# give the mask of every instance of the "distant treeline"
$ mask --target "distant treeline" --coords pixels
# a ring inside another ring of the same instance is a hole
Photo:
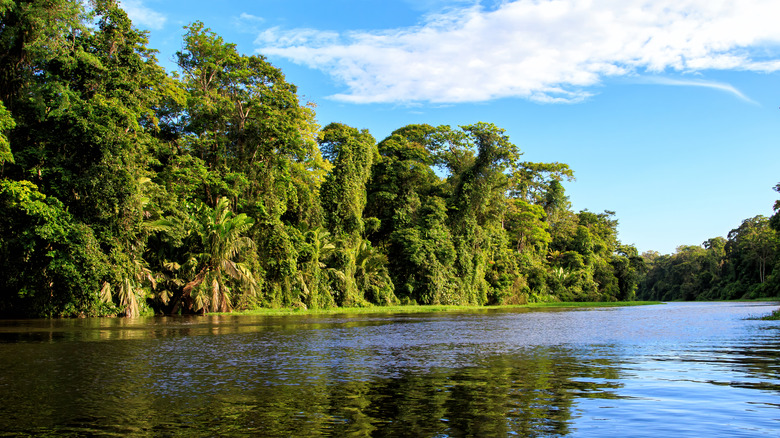
[[[640,286],[639,299],[672,301],[749,299],[780,296],[780,211],[780,200],[775,205],[775,214],[770,218],[759,216],[744,220],[739,227],[730,231],[726,239],[719,237],[709,239],[700,246],[680,246],[673,255],[662,255],[652,252],[642,254],[648,270]],[[780,183],[774,188],[780,193]]]
[[[198,22],[187,27],[178,57],[179,74],[168,74],[158,63],[144,33],[136,30],[114,0],[0,2],[0,316],[79,316],[209,312],[262,306],[315,308],[403,303],[484,304],[538,301],[633,300],[644,264],[635,247],[618,242],[614,213],[572,212],[561,182],[574,177],[567,164],[520,161],[520,151],[496,125],[481,123],[461,127],[413,125],[400,128],[378,143],[368,132],[339,123],[318,127],[313,104],[300,104],[295,87],[262,56],[246,56]]]

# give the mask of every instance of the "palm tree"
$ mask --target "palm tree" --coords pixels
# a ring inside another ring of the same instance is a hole
[[[387,305],[396,304],[398,300],[393,292],[393,284],[386,267],[387,265],[387,257],[378,249],[373,247],[369,240],[362,240],[355,250],[355,281],[363,296],[376,304]]]
[[[299,264],[298,279],[301,289],[301,303],[308,307],[331,307],[334,303],[330,293],[324,293],[322,274],[326,275],[337,270],[329,268],[327,263],[337,248],[329,232],[324,227],[316,227],[312,229],[304,226],[299,230],[303,233],[309,254],[308,261],[303,264]]]
[[[194,278],[184,286],[182,298],[198,311],[206,312],[218,310],[224,313],[232,309],[231,297],[232,293],[228,284],[231,279],[237,281],[243,290],[245,296],[252,296],[257,294],[257,284],[249,267],[243,263],[234,260],[244,250],[256,248],[254,241],[243,234],[251,228],[254,221],[243,213],[236,215],[230,210],[228,197],[219,198],[214,210],[202,206],[203,217],[196,230],[203,244],[203,252],[192,257],[197,273]]]
[[[114,290],[119,303],[118,309],[127,317],[139,317],[144,298],[149,290],[142,286],[148,283],[154,290],[157,284],[152,272],[142,254],[149,236],[158,232],[167,232],[173,227],[173,223],[167,219],[161,218],[154,220],[149,218],[155,214],[147,209],[150,203],[150,198],[143,196],[136,196],[134,199],[136,211],[140,214],[140,220],[136,229],[126,243],[130,253],[128,258],[120,261],[120,272],[114,284],[108,281],[103,282],[100,292],[100,299],[103,303],[112,304]],[[152,181],[146,177],[141,177],[136,180],[140,192]]]

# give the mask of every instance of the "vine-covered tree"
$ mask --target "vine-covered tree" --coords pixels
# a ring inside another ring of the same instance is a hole
[[[572,212],[563,185],[574,177],[566,164],[520,161],[521,154],[502,128],[484,122],[457,128],[419,124],[399,128],[377,145],[370,133],[336,122],[319,129],[313,104],[301,104],[295,86],[261,55],[246,56],[198,21],[185,27],[177,74],[169,75],[159,66],[143,32],[136,29],[115,0],[0,1],[0,267],[0,314],[20,316],[136,315],[162,313],[226,311],[257,306],[314,308],[404,303],[433,304],[497,304],[545,300],[632,299],[642,263],[633,247],[620,244],[613,213]],[[741,254],[717,265],[717,276],[755,277],[758,285],[777,281],[775,230],[764,223],[738,230],[721,249],[725,254]]]
[[[339,242],[333,258],[334,268],[342,274],[332,282],[337,305],[364,305],[366,290],[359,288],[356,282],[357,259],[358,253],[363,245],[366,232],[366,223],[363,218],[363,213],[366,203],[366,187],[377,150],[374,138],[365,130],[361,131],[339,123],[331,123],[322,130],[319,143],[324,156],[335,165],[322,183],[321,198],[327,226],[330,232]]]

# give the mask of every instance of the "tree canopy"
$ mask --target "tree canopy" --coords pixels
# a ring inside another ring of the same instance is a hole
[[[501,127],[481,122],[459,127],[416,124],[399,128],[379,142],[367,131],[338,122],[319,127],[313,103],[301,102],[295,86],[261,55],[246,56],[198,21],[185,27],[177,74],[168,74],[159,66],[144,32],[137,30],[114,0],[0,2],[0,266],[0,316],[127,315],[224,311],[262,306],[307,308],[396,304],[493,304],[564,300],[633,300],[644,264],[634,247],[619,242],[614,212],[572,211],[564,187],[575,176],[566,164],[523,161],[521,152]],[[745,225],[720,250],[743,256],[728,267],[734,276],[755,276],[761,281],[773,280],[775,218]]]

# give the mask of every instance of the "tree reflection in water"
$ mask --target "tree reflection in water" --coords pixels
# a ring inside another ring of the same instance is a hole
[[[607,436],[631,429],[633,435],[694,437],[730,433],[773,434],[780,391],[780,328],[776,323],[745,319],[759,309],[738,304],[677,304],[656,308],[598,311],[405,316],[286,318],[176,318],[129,322],[107,320],[4,321],[0,326],[0,435],[277,436]]]
[[[462,368],[438,368],[422,373],[417,370],[399,370],[394,377],[378,377],[362,380],[342,380],[325,376],[305,382],[269,382],[256,386],[240,400],[232,400],[227,396],[206,409],[212,412],[221,412],[215,418],[229,419],[232,424],[239,423],[244,431],[252,430],[265,435],[312,436],[316,435],[355,436],[508,436],[567,435],[575,400],[584,397],[614,398],[616,370],[601,363],[584,363],[561,348],[535,348],[518,354],[490,355],[475,365]]]

